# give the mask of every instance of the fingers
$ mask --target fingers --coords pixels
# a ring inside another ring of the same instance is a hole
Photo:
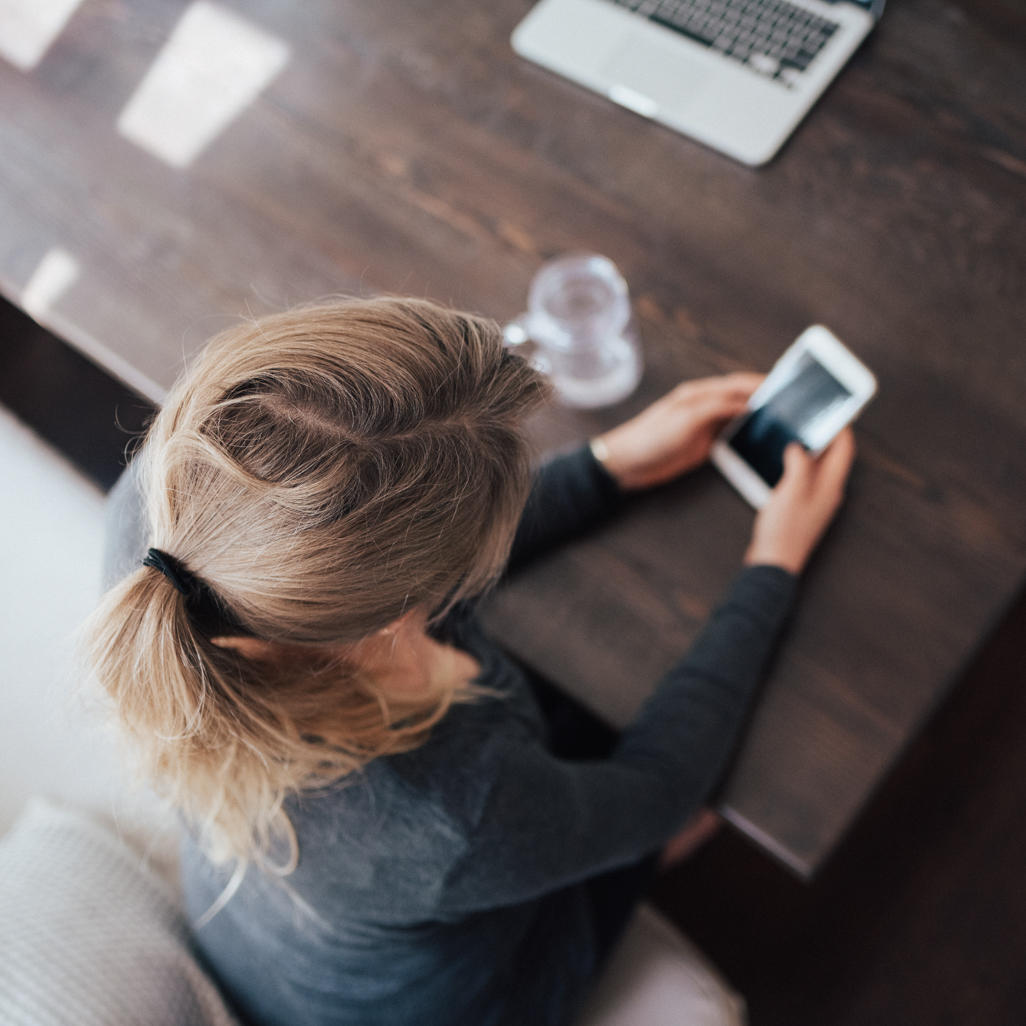
[[[764,381],[765,375],[752,372],[734,372],[726,375],[698,380],[694,384],[702,385],[714,390],[719,390],[736,395],[743,395],[746,399]]]
[[[819,491],[840,493],[850,473],[855,454],[854,434],[850,428],[845,428],[822,454],[817,458],[813,456],[798,442],[791,442],[783,452],[784,473],[780,483],[790,487],[812,487]]]
[[[806,449],[798,442],[792,441],[786,446],[783,457],[785,472],[800,473],[812,468],[813,459]]]
[[[786,446],[783,456],[784,473],[777,487],[798,489],[805,486],[811,477],[814,466],[814,459],[808,451],[798,442],[791,442]]]
[[[761,373],[751,372],[734,372],[725,376],[725,380],[733,387],[750,395],[765,379],[766,375]]]
[[[763,379],[762,375],[741,372],[733,374],[687,382],[676,390],[676,397],[687,405],[697,418],[704,422],[732,419],[745,411],[749,399]]]
[[[855,455],[855,448],[854,434],[850,428],[845,428],[820,457],[820,474],[825,487],[833,489],[839,497],[843,494],[844,488],[851,471]]]
[[[845,485],[855,453],[854,435],[846,428],[818,459],[796,442],[791,442],[783,452],[784,474],[757,515],[751,544],[745,558],[749,566],[761,563],[780,566],[794,573],[801,572],[841,504]]]
[[[730,374],[693,380],[682,383],[671,393],[681,398],[695,399],[709,397],[714,395],[725,396],[747,400],[764,379],[764,375],[747,372],[736,372]]]
[[[820,458],[826,472],[827,468],[831,468],[832,473],[842,473],[846,476],[854,460],[856,447],[854,433],[851,428],[847,427],[839,433],[835,439],[823,453]]]
[[[705,423],[730,420],[744,412],[747,406],[747,398],[722,394],[712,394],[693,401],[689,404],[689,410],[700,423]]]

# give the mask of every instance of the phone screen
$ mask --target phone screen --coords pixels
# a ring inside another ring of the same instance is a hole
[[[812,355],[806,351],[800,354],[766,400],[743,419],[727,440],[727,444],[760,475],[769,487],[774,487],[783,474],[783,451],[790,442],[798,441],[810,449],[820,449],[831,439],[823,433],[837,407],[850,399],[852,394]]]

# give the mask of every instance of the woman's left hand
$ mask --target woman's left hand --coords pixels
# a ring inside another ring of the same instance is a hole
[[[762,375],[750,373],[735,373],[723,376],[701,379],[683,383],[630,420],[596,438],[603,464],[624,490],[648,488],[665,482],[700,465],[707,459],[714,439],[727,422],[742,413],[750,396],[763,379]]]

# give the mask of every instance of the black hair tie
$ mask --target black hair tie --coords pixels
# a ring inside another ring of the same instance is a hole
[[[150,548],[146,556],[142,561],[143,565],[154,568],[163,574],[181,594],[187,597],[195,593],[195,578],[178,560],[157,548]]]
[[[178,560],[159,549],[150,548],[142,563],[146,566],[156,569],[168,579],[177,591],[184,596],[186,610],[195,627],[208,636],[227,635],[241,635],[252,636],[252,632],[241,624],[224,602],[206,583],[191,572]]]

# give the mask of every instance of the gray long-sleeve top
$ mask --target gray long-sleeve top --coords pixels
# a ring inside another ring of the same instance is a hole
[[[487,639],[468,604],[457,608],[438,629],[444,638],[473,655],[482,667],[479,680],[497,695],[453,707],[423,746],[406,754],[381,758],[338,786],[302,794],[287,805],[301,851],[297,870],[283,881],[251,868],[236,895],[196,934],[200,949],[241,1011],[260,1026],[401,1026],[555,1026],[568,1022],[595,969],[595,925],[582,880],[636,861],[659,848],[709,797],[728,765],[775,639],[793,600],[795,579],[776,567],[751,567],[740,573],[690,651],[666,675],[607,760],[565,762],[550,753],[544,720],[520,669]],[[608,516],[621,499],[614,484],[586,448],[550,462],[539,475],[514,546],[513,567]],[[211,867],[189,839],[183,851],[183,879],[189,913],[197,919],[215,902],[227,882],[228,872]]]

